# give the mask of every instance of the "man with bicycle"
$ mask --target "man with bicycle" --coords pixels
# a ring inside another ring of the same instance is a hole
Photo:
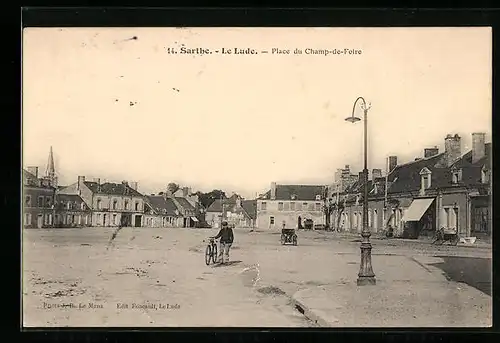
[[[221,230],[219,232],[215,237],[210,237],[216,239],[220,238],[220,246],[218,260],[221,263],[227,263],[229,260],[229,251],[233,242],[234,237],[232,228],[228,225],[227,221],[223,221]]]

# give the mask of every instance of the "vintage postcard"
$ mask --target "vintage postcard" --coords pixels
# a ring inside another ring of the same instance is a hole
[[[24,327],[485,327],[492,326],[492,197],[492,32],[489,28],[26,28],[23,32],[22,59],[22,179],[22,314]]]

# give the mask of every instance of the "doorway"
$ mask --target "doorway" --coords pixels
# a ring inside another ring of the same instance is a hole
[[[37,219],[37,228],[42,228],[43,226],[43,214],[38,214]]]
[[[136,215],[135,218],[135,225],[133,226],[137,227],[141,227],[142,217],[141,215]]]
[[[490,229],[489,223],[490,217],[490,212],[488,207],[473,207],[472,224],[472,233],[479,235],[484,235],[486,236],[491,234]]]
[[[107,223],[106,222],[107,215],[105,213],[103,216],[103,226],[106,226]]]
[[[298,218],[298,228],[299,230],[302,229],[302,219],[300,215]]]

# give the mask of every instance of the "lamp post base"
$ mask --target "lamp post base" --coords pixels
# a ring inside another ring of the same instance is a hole
[[[370,242],[363,242],[361,245],[361,261],[360,270],[358,274],[357,285],[359,286],[372,285],[376,285],[375,275],[372,268],[371,253],[372,246]],[[367,240],[368,237],[363,237]]]
[[[376,281],[375,277],[362,277],[358,276],[357,282],[357,286],[361,286],[376,285]]]

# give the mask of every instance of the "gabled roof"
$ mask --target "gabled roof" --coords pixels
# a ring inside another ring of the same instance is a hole
[[[241,204],[243,208],[250,218],[251,219],[256,219],[257,213],[257,201],[255,200],[243,200]]]
[[[175,199],[184,209],[194,211],[195,209],[195,208],[188,200],[183,197],[175,197]]]
[[[316,195],[320,195],[323,199],[324,191],[326,186],[322,185],[276,185],[276,200],[292,200],[292,195],[294,195],[296,201],[312,201],[316,200]],[[265,199],[270,199],[271,191],[265,193]]]
[[[176,216],[176,213],[177,207],[172,199],[168,198],[166,198],[163,196],[148,196],[147,195],[146,200],[153,209],[153,210],[159,214],[164,214],[168,216]]]
[[[207,209],[207,212],[222,212],[222,204],[224,204],[224,209],[226,210],[230,210],[236,205],[236,201],[233,199],[230,198],[226,199],[215,199],[210,205]]]
[[[224,204],[224,209],[227,210],[231,210],[236,204],[236,199],[233,197],[225,199],[216,199],[208,206],[207,211],[208,212],[222,212],[222,204]]]
[[[94,193],[98,194],[117,195],[122,195],[142,197],[143,195],[129,186],[123,183],[109,183],[109,182],[101,184],[99,190],[99,184],[95,182],[85,181],[84,184]]]

